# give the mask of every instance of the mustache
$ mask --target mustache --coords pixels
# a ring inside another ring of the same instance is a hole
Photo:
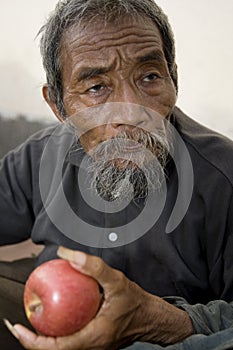
[[[159,161],[161,160],[161,153],[169,153],[171,146],[169,139],[162,131],[157,131],[156,133],[152,133],[139,128],[128,131],[128,130],[120,132],[120,133],[112,138],[106,140],[102,142],[93,150],[91,154],[92,158],[97,159],[100,157],[107,159],[110,154],[114,157],[121,157],[125,158],[126,149],[128,155],[127,159],[133,156],[134,152],[130,152],[130,148],[135,148],[142,151],[148,150],[155,156],[157,156]],[[136,147],[141,146],[143,147]],[[103,156],[106,155],[106,157]]]
[[[152,148],[155,141],[159,141],[163,142],[164,134],[162,131],[157,131],[156,133],[152,133],[142,129],[136,128],[135,128],[131,130],[126,130],[121,132],[112,139],[126,139],[131,140],[138,143],[142,144],[146,147],[150,147]]]

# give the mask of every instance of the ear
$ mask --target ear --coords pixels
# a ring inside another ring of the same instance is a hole
[[[58,109],[56,104],[52,101],[51,100],[50,96],[49,95],[49,89],[47,84],[45,84],[42,89],[42,93],[45,100],[49,106],[52,110],[55,115],[58,119],[59,121],[63,123],[64,121],[64,120],[60,114],[60,113]]]

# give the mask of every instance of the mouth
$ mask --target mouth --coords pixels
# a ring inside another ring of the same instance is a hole
[[[143,144],[135,141],[133,140],[124,140],[124,143],[123,143],[121,151],[124,153],[135,153],[140,152],[145,148]]]
[[[139,163],[143,161],[147,162],[151,160],[154,156],[157,157],[160,151],[161,146],[158,140],[158,136],[150,134],[142,130],[134,130],[134,132],[123,132],[112,138],[107,139],[102,141],[93,149],[88,154],[96,160],[97,160],[102,158],[113,161],[113,159],[121,159],[124,164],[128,161]]]

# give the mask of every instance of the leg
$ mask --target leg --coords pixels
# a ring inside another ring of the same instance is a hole
[[[10,333],[6,328],[2,320],[5,318],[9,319],[10,322],[15,323],[21,323],[31,328],[28,322],[24,313],[23,302],[23,297],[24,285],[26,280],[30,273],[34,268],[35,259],[28,258],[26,259],[19,260],[12,262],[0,262],[0,349],[9,350],[22,350],[23,348],[18,342]]]

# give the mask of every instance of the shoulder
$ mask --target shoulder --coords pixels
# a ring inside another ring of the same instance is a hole
[[[22,149],[20,148],[27,146],[32,146],[36,147],[37,146],[39,147],[47,142],[50,137],[54,137],[59,139],[62,134],[64,134],[64,132],[66,129],[68,133],[68,129],[64,127],[61,126],[63,125],[59,123],[55,123],[54,125],[47,127],[38,131],[25,140],[25,142],[23,143],[18,147],[14,150]]]
[[[233,184],[233,141],[217,132],[210,129],[206,127],[195,121],[183,113],[180,109],[176,107],[174,111],[175,121],[175,126],[189,150],[192,160],[199,162],[203,166],[208,166],[208,168],[212,167],[212,169],[220,173],[229,180],[232,186]]]
[[[22,155],[26,153],[41,153],[48,142],[51,139],[59,145],[61,145],[64,141],[64,137],[69,136],[69,138],[72,133],[71,132],[66,125],[60,123],[56,123],[53,125],[45,128],[39,131],[32,135],[28,138],[21,144],[7,154],[7,156],[13,156]]]
[[[65,124],[57,123],[52,126],[43,129],[30,136],[30,137],[17,147],[9,152],[4,157],[0,162],[0,167],[1,171],[4,169],[18,169],[18,173],[22,172],[23,173],[28,172],[32,173],[36,173],[40,164],[41,160],[44,155],[48,153],[51,159],[54,163],[57,159],[57,152],[61,151],[64,147],[64,142],[68,142],[66,140],[73,140],[74,135],[69,128]]]

